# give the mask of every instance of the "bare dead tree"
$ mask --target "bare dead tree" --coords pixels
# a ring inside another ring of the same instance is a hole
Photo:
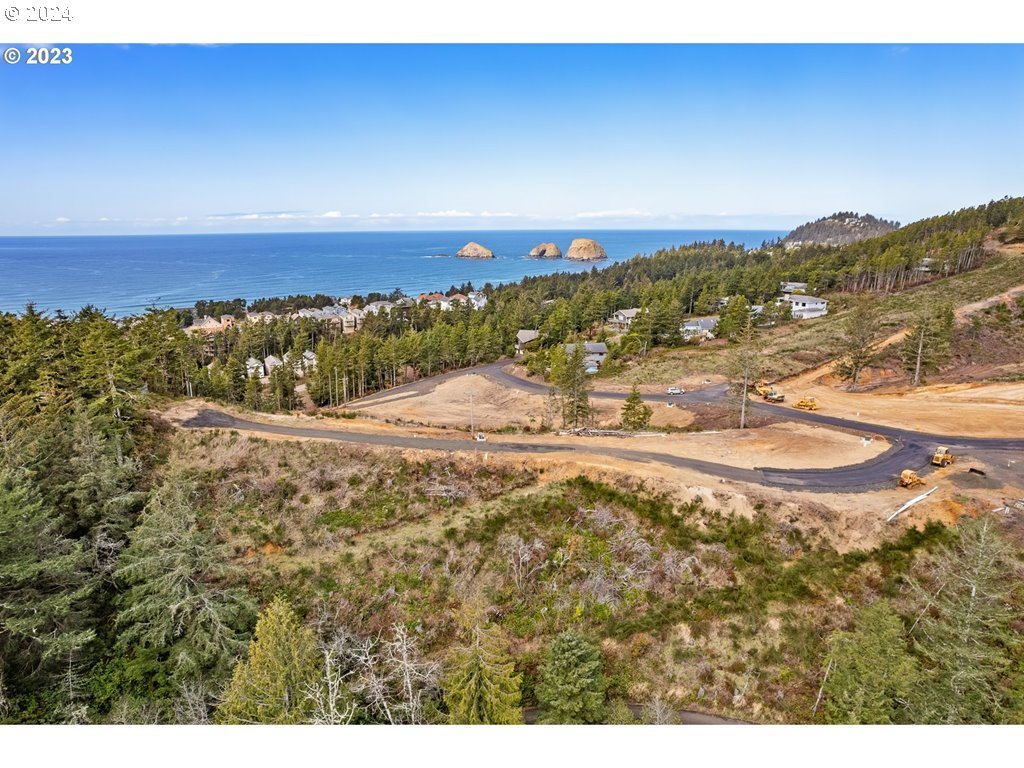
[[[353,670],[347,667],[343,654],[344,644],[339,647],[329,644],[321,644],[321,650],[323,661],[323,674],[320,680],[306,687],[305,695],[313,704],[311,723],[325,725],[343,725],[351,723],[357,711],[357,705],[347,681],[353,674]]]
[[[518,535],[504,536],[499,542],[499,550],[505,555],[516,591],[521,595],[524,594],[531,578],[549,564],[543,557],[546,548],[544,542],[538,538],[529,544]]]
[[[209,711],[212,698],[211,693],[207,685],[201,681],[183,681],[178,688],[178,694],[173,702],[174,723],[179,724],[199,725],[209,723]]]
[[[645,723],[657,725],[679,724],[679,718],[676,710],[671,704],[659,695],[655,695],[652,699],[645,704],[642,710],[642,716]]]

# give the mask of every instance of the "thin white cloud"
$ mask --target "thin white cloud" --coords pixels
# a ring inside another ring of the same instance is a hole
[[[67,217],[61,216],[62,217],[58,217],[54,220],[58,223],[68,223],[72,221],[71,219]]]
[[[418,212],[415,217],[432,218],[463,218],[472,217],[475,215],[469,212],[459,211],[454,209],[445,210],[432,212]]]
[[[405,214],[401,213],[389,213],[383,214],[374,212],[370,214],[368,218],[375,219],[380,219],[384,218],[388,219],[393,218],[406,218]]]
[[[496,212],[484,211],[479,215],[482,217],[492,218],[495,217],[517,217],[519,214],[511,212]]]
[[[319,215],[318,218],[325,219],[341,219],[345,218],[352,219],[356,219],[361,218],[359,214],[345,214],[340,211],[328,211]]]
[[[576,213],[575,219],[612,219],[635,218],[654,218],[653,214],[633,208],[619,209]]]

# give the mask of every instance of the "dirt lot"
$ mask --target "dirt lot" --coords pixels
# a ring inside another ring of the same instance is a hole
[[[468,429],[471,418],[476,429],[490,431],[509,426],[536,428],[551,422],[550,404],[545,396],[531,394],[503,386],[477,374],[466,374],[442,382],[430,391],[423,394],[405,392],[378,399],[360,408],[360,412],[378,419],[401,423]],[[694,414],[682,408],[668,408],[664,404],[653,403],[652,427],[687,427],[694,422]],[[596,426],[613,427],[620,423],[621,402],[594,399]]]
[[[1024,382],[989,384],[941,384],[900,391],[875,391],[864,393],[852,393],[843,391],[820,381],[814,382],[788,383],[784,385],[788,401],[795,401],[804,396],[815,397],[823,414],[939,434],[979,437],[1018,437],[1024,434]]]

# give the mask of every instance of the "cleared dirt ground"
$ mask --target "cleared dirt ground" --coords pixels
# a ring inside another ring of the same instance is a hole
[[[875,391],[864,393],[845,392],[820,381],[785,385],[787,401],[795,401],[804,396],[815,397],[823,414],[933,433],[977,437],[1019,437],[1024,435],[1024,382],[988,384],[933,385],[906,391]]]

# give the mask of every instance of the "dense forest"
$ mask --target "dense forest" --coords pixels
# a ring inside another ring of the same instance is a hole
[[[675,248],[582,274],[559,274],[492,289],[484,310],[415,308],[372,317],[353,335],[308,317],[234,326],[212,336],[186,335],[181,311],[156,309],[118,321],[88,306],[76,313],[0,315],[0,719],[7,722],[514,722],[528,703],[549,723],[629,720],[637,714],[625,707],[627,661],[608,660],[597,640],[658,635],[675,618],[706,629],[722,615],[753,621],[772,599],[788,606],[842,593],[860,596],[825,642],[794,635],[792,643],[807,643],[809,661],[797,662],[783,644],[761,659],[799,677],[799,704],[810,703],[825,668],[824,705],[774,715],[839,722],[1020,722],[1022,703],[1019,582],[1004,576],[1019,565],[1020,551],[985,519],[950,531],[930,530],[878,551],[841,556],[766,521],[722,520],[700,504],[682,509],[641,489],[625,493],[581,478],[521,503],[526,528],[516,528],[507,508],[488,508],[471,526],[415,551],[419,570],[407,564],[355,574],[360,568],[254,572],[243,567],[230,512],[284,519],[317,493],[324,498],[323,526],[305,531],[312,541],[387,527],[395,510],[446,503],[457,508],[500,499],[518,482],[510,476],[480,476],[477,488],[439,500],[423,489],[404,493],[416,473],[436,483],[437,467],[399,464],[371,472],[354,453],[340,457],[355,469],[342,478],[327,463],[308,468],[309,491],[302,491],[283,452],[264,467],[258,489],[233,485],[239,467],[209,467],[203,445],[191,447],[198,465],[174,472],[173,441],[152,407],[168,398],[202,396],[268,410],[295,407],[298,372],[289,364],[276,368],[266,385],[246,375],[245,359],[316,349],[320,363],[307,380],[309,398],[320,405],[510,353],[519,328],[539,328],[548,346],[585,334],[618,307],[649,307],[658,323],[638,332],[669,344],[681,318],[705,312],[723,295],[765,304],[784,280],[805,280],[815,291],[892,291],[978,266],[987,234],[1000,226],[1014,238],[1024,227],[1024,199],[1017,198],[917,222],[884,236],[839,248],[745,249],[720,242]],[[288,538],[253,521],[252,550]],[[640,717],[666,723],[675,711],[653,698]],[[489,574],[484,592],[460,592],[460,579],[478,571]],[[298,307],[302,298],[256,302],[248,309]],[[326,595],[344,595],[342,617],[328,615]],[[241,314],[242,305],[205,303],[198,310]],[[782,567],[797,549],[808,552],[795,570]],[[709,671],[707,688],[733,680]],[[365,603],[370,587],[382,602]],[[231,455],[228,443],[209,455]]]

